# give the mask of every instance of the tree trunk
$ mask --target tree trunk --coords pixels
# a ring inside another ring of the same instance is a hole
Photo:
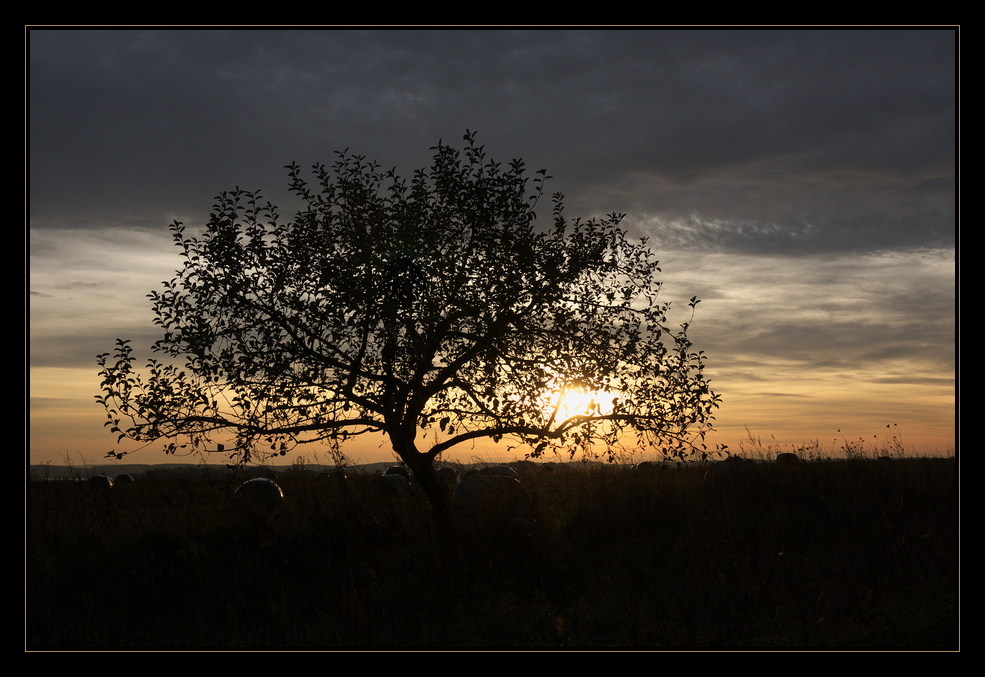
[[[422,454],[418,454],[418,458],[404,459],[413,472],[417,481],[425,492],[431,504],[438,541],[443,555],[448,562],[457,563],[461,557],[461,551],[459,539],[453,518],[450,491],[438,475],[431,460]]]

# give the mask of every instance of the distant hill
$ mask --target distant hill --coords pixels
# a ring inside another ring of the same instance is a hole
[[[203,476],[218,477],[226,476],[230,471],[225,465],[218,464],[212,465],[175,463],[171,464],[118,464],[114,463],[76,466],[38,464],[29,466],[29,479],[65,479],[86,478],[96,475],[104,475],[115,478],[123,473],[138,478],[142,476],[165,477],[199,477]],[[347,471],[356,474],[374,474],[394,465],[399,465],[395,460],[375,463],[347,466]],[[290,465],[279,465],[261,466],[251,465],[246,469],[246,473],[255,473],[259,470],[268,470],[280,474],[286,473],[296,466]],[[334,470],[334,465],[316,464],[305,464],[305,471],[312,473]],[[473,464],[450,463],[441,465],[450,465],[457,468],[463,468]],[[477,465],[492,465],[489,463],[481,463]]]
[[[146,476],[169,477],[196,476],[211,476],[220,477],[228,475],[230,471],[225,465],[179,464],[94,464],[90,466],[58,466],[53,465],[31,465],[29,471],[31,479],[63,479],[86,478],[96,475],[104,475],[114,478],[123,473],[136,477]],[[383,463],[352,467],[351,471],[356,473],[367,472],[374,472],[377,466],[384,468],[393,463]],[[316,473],[325,470],[334,469],[334,466],[311,464],[305,466],[306,470]],[[294,466],[288,465],[262,467],[280,474],[287,471]],[[246,471],[255,471],[262,466],[249,466]]]

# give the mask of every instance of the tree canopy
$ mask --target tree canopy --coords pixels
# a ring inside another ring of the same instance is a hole
[[[118,340],[115,353],[99,355],[102,394],[97,396],[120,439],[169,440],[166,450],[173,453],[181,442],[204,451],[224,451],[239,463],[320,440],[341,441],[373,431],[387,435],[395,453],[417,472],[456,444],[482,439],[528,445],[533,456],[553,448],[570,452],[596,444],[608,449],[626,439],[684,457],[708,429],[719,400],[703,374],[704,356],[687,338],[688,323],[667,327],[669,303],[657,302],[659,264],[645,240],[632,242],[619,226],[624,215],[567,220],[560,193],[553,195],[549,219],[536,219],[548,176],[543,169],[528,179],[521,159],[504,165],[490,160],[470,132],[463,150],[438,142],[430,168],[418,169],[409,181],[358,155],[340,152],[333,166],[315,165],[310,183],[297,164],[287,165],[291,189],[304,205],[289,222],[258,193],[238,189],[219,194],[204,232],[194,236],[177,220],[170,227],[184,263],[174,278],[149,295],[163,338],[152,347],[157,357],[138,370],[129,341]],[[560,405],[563,394],[576,388],[596,396],[573,413]]]

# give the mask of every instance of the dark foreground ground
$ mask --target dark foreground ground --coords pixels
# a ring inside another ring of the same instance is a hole
[[[426,500],[419,491],[408,497],[385,495],[368,474],[344,481],[283,473],[278,480],[286,497],[280,508],[259,509],[232,499],[239,481],[138,476],[137,481],[99,492],[80,482],[31,480],[28,489],[26,644],[28,649],[83,648],[651,648],[655,649],[802,648],[957,649],[957,503],[954,459],[896,459],[887,462],[865,459],[808,462],[787,466],[763,463],[722,483],[705,482],[703,468],[691,467],[646,472],[610,467],[570,466],[553,471],[520,473],[531,498],[531,511],[516,519],[461,520],[466,559],[450,567],[439,558]]]

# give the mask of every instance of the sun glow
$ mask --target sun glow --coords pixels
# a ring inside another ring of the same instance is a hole
[[[549,417],[553,414],[555,421],[564,421],[574,416],[579,416],[583,415],[594,416],[606,415],[612,412],[613,404],[613,394],[593,390],[589,390],[579,386],[568,386],[557,390],[549,394],[544,410]]]

